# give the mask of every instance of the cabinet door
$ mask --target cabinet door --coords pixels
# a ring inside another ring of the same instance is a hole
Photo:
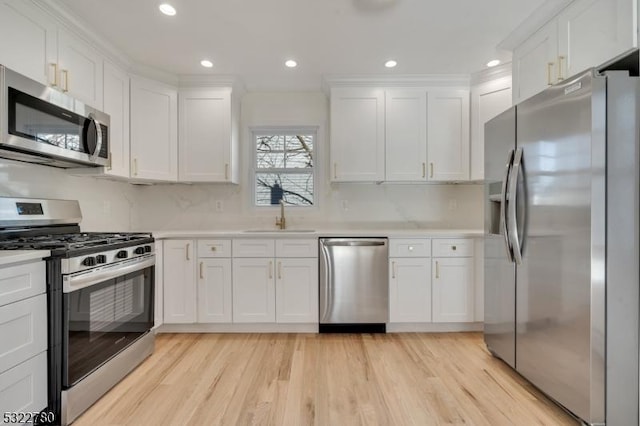
[[[431,260],[427,258],[391,258],[390,263],[389,299],[390,322],[431,322]]]
[[[277,260],[276,299],[276,319],[278,323],[313,323],[318,322],[318,258],[286,258]]]
[[[442,91],[429,91],[428,96],[428,136],[427,140],[429,168],[429,180],[436,181],[468,180],[469,174],[469,90],[444,90]]]
[[[512,105],[512,92],[511,77],[505,77],[481,84],[471,89],[471,180],[480,180],[484,179],[484,127],[485,123],[507,109]]]
[[[177,181],[177,91],[160,83],[135,77],[131,79],[131,177],[141,179],[167,181]]]
[[[105,174],[112,176],[128,178],[130,170],[129,169],[130,159],[129,151],[130,147],[129,142],[129,77],[127,73],[109,62],[105,61],[104,64],[103,82],[104,90],[103,98],[104,104],[104,111],[110,116],[109,139],[109,154],[110,162],[108,167],[105,167]]]
[[[385,141],[386,158],[385,175],[387,181],[426,181],[427,155],[427,96],[426,91],[418,89],[412,90],[389,90],[385,92],[386,136]]]
[[[82,40],[63,30],[58,30],[58,60],[60,87],[74,97],[100,110],[103,110],[103,58],[97,50]]]
[[[637,23],[634,11],[636,2],[632,0],[579,0],[574,2],[558,16],[558,27],[559,31],[558,42],[558,55],[563,58],[561,66],[561,77],[566,78],[586,69],[600,64],[632,48],[637,46]]]
[[[55,21],[30,3],[23,0],[0,0],[0,64],[27,76],[43,84],[53,84],[54,72],[50,64],[56,64],[56,30]]]
[[[0,372],[5,371],[47,349],[47,297],[44,293],[37,296],[6,305],[0,308],[0,342]]]
[[[340,88],[331,90],[331,135],[330,140],[331,162],[331,180],[337,182],[345,181],[350,182],[361,181],[370,182],[383,181],[385,172],[384,123],[384,91],[380,89],[350,89]]]
[[[275,323],[275,295],[274,262],[273,258],[241,258],[233,260],[233,323]]]
[[[473,258],[433,258],[432,262],[433,314],[433,322],[474,322],[474,286],[473,277],[474,271]]]
[[[179,160],[179,180],[190,182],[229,182],[231,178],[231,145],[232,141],[231,128],[231,90],[191,90],[179,92]]]
[[[198,295],[198,323],[230,323],[232,320],[232,290],[231,267],[231,259],[209,258],[200,258],[198,266],[198,287],[197,291]]]
[[[514,50],[513,56],[512,67],[514,89],[513,96],[513,104],[516,104],[538,93],[557,81],[558,67],[557,68],[558,34],[557,20],[553,20],[546,25]]]
[[[164,323],[194,323],[196,319],[196,285],[194,251],[194,240],[165,240],[163,249],[164,291]]]

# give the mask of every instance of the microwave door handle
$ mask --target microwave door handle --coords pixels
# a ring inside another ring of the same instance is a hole
[[[89,114],[89,119],[92,120],[96,129],[96,145],[95,149],[93,153],[89,153],[90,159],[91,161],[95,161],[99,155],[102,147],[103,142],[103,138],[101,124],[99,120],[98,120],[93,113]]]
[[[500,226],[503,236],[508,259],[513,263],[514,261],[513,249],[510,242],[509,233],[507,223],[507,207],[508,203],[507,196],[507,192],[509,181],[510,172],[513,166],[514,154],[514,148],[509,151],[502,184],[500,203]]]
[[[69,293],[78,290],[112,279],[120,277],[126,274],[135,272],[155,265],[155,254],[140,261],[125,265],[119,264],[114,265],[93,271],[87,272],[83,272],[76,274],[63,277],[63,293]]]
[[[510,243],[513,249],[513,256],[516,264],[518,265],[522,264],[522,253],[521,236],[518,235],[517,212],[517,205],[516,201],[519,176],[522,165],[523,149],[519,147],[516,151],[509,181],[509,197],[510,201],[508,207],[508,219],[509,237]]]

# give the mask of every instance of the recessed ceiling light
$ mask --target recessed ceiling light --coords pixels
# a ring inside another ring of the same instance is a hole
[[[393,68],[397,66],[397,62],[394,60],[389,60],[384,63],[385,67],[389,68]]]
[[[285,62],[285,66],[291,68],[293,68],[297,66],[297,62],[294,60],[288,60]]]
[[[209,68],[213,67],[213,63],[211,61],[204,59],[206,60],[203,60],[199,63],[204,67]]]
[[[500,60],[495,59],[490,61],[486,64],[487,66],[488,67],[494,67],[500,64]]]
[[[168,3],[164,3],[159,5],[159,10],[164,14],[169,16],[173,16],[176,15],[176,9]]]

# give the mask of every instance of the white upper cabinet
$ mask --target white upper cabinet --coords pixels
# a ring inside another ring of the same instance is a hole
[[[635,15],[635,0],[578,0],[567,7],[558,17],[559,36],[558,41],[558,57],[565,59],[559,62],[560,70],[559,74],[561,78],[566,78],[590,67],[598,65],[616,56],[637,45],[637,23]]]
[[[386,166],[385,181],[426,181],[427,155],[427,92],[421,89],[406,89],[404,90],[387,90],[385,94],[386,130],[385,134]]]
[[[471,180],[480,180],[484,179],[484,127],[485,123],[509,108],[512,104],[512,86],[511,76],[505,76],[493,80],[484,82],[473,86],[471,90],[471,167],[470,176]]]
[[[331,92],[331,132],[330,155],[331,159],[330,170],[331,180],[335,182],[376,182],[385,180],[385,130],[384,90],[380,89],[360,88],[333,88]]]
[[[98,51],[82,40],[64,30],[58,29],[58,86],[65,92],[93,107],[101,110],[103,106],[103,58]]]
[[[56,30],[55,21],[34,6],[23,0],[0,0],[0,63],[43,84],[52,84],[54,76],[53,67],[48,64],[56,64]]]
[[[514,85],[513,102],[515,104],[536,94],[555,82],[558,70],[557,65],[557,26],[555,22],[547,24],[521,45],[515,49],[513,56],[512,68]]]
[[[236,120],[232,120],[232,104],[231,89],[191,89],[179,91],[179,180],[187,182],[238,182],[237,146],[237,131],[234,127]]]
[[[103,82],[104,90],[103,96],[104,106],[103,111],[110,115],[109,140],[109,157],[110,161],[109,166],[104,168],[105,175],[125,178],[129,177],[130,170],[129,139],[129,77],[127,73],[109,62],[104,62]]]
[[[130,107],[131,111],[131,177],[135,179],[167,181],[176,181],[178,176],[177,167],[178,146],[177,141],[177,91],[172,88],[161,83],[136,77],[131,79]]]
[[[469,90],[433,90],[428,92],[428,105],[427,109],[428,123],[428,134],[427,138],[429,169],[429,181],[446,181],[469,180]]]
[[[637,8],[637,0],[575,0],[533,35],[515,48],[513,55],[514,103],[522,101],[552,85],[589,68],[597,66],[637,46],[637,16],[634,12]]]

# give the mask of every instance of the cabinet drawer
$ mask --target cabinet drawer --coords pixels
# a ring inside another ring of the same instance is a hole
[[[473,256],[473,239],[432,239],[433,248],[432,253],[433,257],[469,257]]]
[[[27,412],[39,412],[47,406],[47,352],[45,351],[5,372],[0,375],[0,409],[3,413],[10,412],[24,413]]]
[[[431,257],[431,239],[418,239],[389,239],[389,257]]]
[[[201,258],[224,257],[231,257],[231,240],[215,239],[210,240],[198,240],[197,245],[198,252],[197,256]]]
[[[275,241],[276,253],[276,257],[306,258],[318,257],[318,241],[315,239],[281,239]]]
[[[0,308],[0,353],[0,372],[5,371],[47,349],[47,311],[46,294],[37,296],[4,306]]]
[[[262,257],[275,257],[275,243],[273,239],[238,239],[232,241],[232,247],[233,257],[257,258]]]
[[[46,292],[46,277],[45,262],[40,261],[34,262],[18,264],[0,269],[0,306],[40,294]]]

